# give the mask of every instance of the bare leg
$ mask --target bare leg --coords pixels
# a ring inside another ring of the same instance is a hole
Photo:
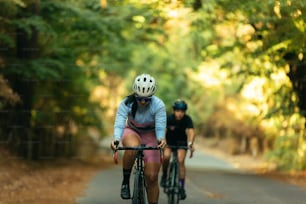
[[[186,172],[185,167],[185,163],[184,165],[186,154],[186,150],[180,149],[178,151],[178,157],[180,168],[180,179],[185,179]]]
[[[164,147],[163,155],[163,159],[162,170],[163,174],[167,174],[167,170],[169,165],[169,161],[171,156],[171,149],[166,147],[165,149]]]
[[[158,176],[161,164],[159,163],[146,163],[145,168],[145,173],[147,188],[146,186],[148,201],[150,203],[158,203],[159,195]]]
[[[126,169],[131,169],[134,163],[136,154],[136,151],[128,150],[127,149],[124,153],[123,158],[123,168]],[[141,142],[140,141],[138,137],[139,136],[133,135],[129,135],[125,136],[122,142],[123,146],[139,146]]]

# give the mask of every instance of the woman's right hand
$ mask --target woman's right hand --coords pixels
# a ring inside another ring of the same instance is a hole
[[[112,140],[112,141],[110,145],[110,146],[113,151],[118,147],[119,143],[119,141],[117,140]]]

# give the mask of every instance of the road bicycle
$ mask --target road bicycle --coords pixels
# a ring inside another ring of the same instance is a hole
[[[164,192],[167,194],[168,200],[168,204],[178,204],[180,199],[180,170],[178,158],[178,149],[184,149],[186,150],[190,149],[186,146],[176,146],[168,145],[169,148],[171,148],[171,159],[168,168],[167,175],[166,184],[164,188]],[[192,151],[190,151],[190,159],[192,156]]]
[[[161,152],[161,148],[158,147],[146,146],[143,144],[139,146],[133,147],[127,147],[129,146],[123,147],[118,147],[119,143],[115,143],[116,147],[114,151],[114,159],[115,163],[118,163],[118,150],[133,150],[137,151],[136,156],[136,158],[134,166],[134,187],[132,197],[132,204],[147,204],[146,185],[144,171],[144,150],[160,150]]]

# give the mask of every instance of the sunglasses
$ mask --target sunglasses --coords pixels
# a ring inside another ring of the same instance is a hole
[[[143,101],[148,102],[150,102],[152,99],[152,97],[140,97],[136,96],[136,100],[139,102]]]

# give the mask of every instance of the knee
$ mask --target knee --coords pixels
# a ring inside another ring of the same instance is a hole
[[[130,150],[126,150],[124,153],[127,157],[132,158],[134,158],[136,155],[136,151]]]
[[[158,183],[158,174],[156,173],[150,173],[146,174],[146,182],[148,186],[152,186]]]
[[[170,158],[170,155],[163,155],[163,161],[165,162],[169,162]]]
[[[182,166],[183,166],[185,162],[185,157],[178,157],[178,161],[181,167]]]
[[[171,153],[165,152],[164,151],[163,158],[164,161],[169,161],[171,156]]]
[[[184,167],[185,166],[184,161],[185,160],[180,160],[179,163],[180,167]]]

